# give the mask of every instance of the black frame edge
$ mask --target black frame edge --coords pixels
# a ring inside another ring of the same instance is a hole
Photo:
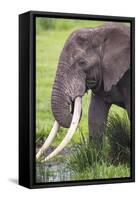
[[[96,20],[94,19],[98,20],[103,21],[101,20],[105,21],[103,20],[112,21],[118,21],[116,22],[121,21],[121,22],[123,21],[127,21],[132,22],[134,20],[135,22],[135,17],[119,16],[107,15],[109,16],[103,15],[92,14],[76,13],[66,13],[58,12],[42,11],[37,11],[31,10],[25,13],[29,13],[34,16],[41,17],[48,17],[63,18],[72,19],[70,18],[75,19],[83,19],[85,20],[89,18],[91,21],[91,19]]]
[[[19,15],[19,185],[25,186],[26,187],[30,187],[30,139],[30,135],[29,122],[30,122],[29,117],[29,101],[30,97],[29,90],[29,84],[30,80],[29,76],[30,60],[30,13],[28,12],[23,14]]]

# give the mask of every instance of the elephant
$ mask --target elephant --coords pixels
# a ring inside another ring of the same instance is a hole
[[[128,115],[130,119],[130,28],[123,24],[116,22],[110,22],[95,28],[83,28],[75,30],[69,37],[66,42],[60,55],[54,83],[53,85],[51,102],[52,110],[55,120],[56,120],[50,134],[42,147],[37,154],[38,159],[49,146],[56,135],[60,126],[67,128],[70,128],[66,136],[56,149],[44,159],[46,161],[58,154],[67,144],[71,139],[77,127],[81,117],[81,99],[89,89],[92,91],[89,108],[88,117],[89,138],[94,140],[102,137],[106,126],[109,110],[112,104],[115,104],[127,110]]]

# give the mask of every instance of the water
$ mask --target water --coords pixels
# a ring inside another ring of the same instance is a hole
[[[73,175],[73,171],[70,171],[72,170],[68,168],[67,163],[67,159],[75,148],[74,147],[72,148],[66,148],[62,151],[62,155],[56,157],[56,160],[54,159],[44,163],[36,163],[36,181],[37,183],[44,182],[54,182],[69,181]],[[52,151],[53,149],[49,150]]]
[[[47,164],[43,163],[37,163],[36,166],[36,170],[37,174],[36,177],[36,182],[57,182],[70,180],[70,178],[72,174],[70,170],[66,167],[66,163],[65,165],[64,162],[52,162]]]

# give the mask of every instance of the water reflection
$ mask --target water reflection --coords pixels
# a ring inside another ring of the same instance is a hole
[[[51,160],[45,163],[40,163],[36,162],[36,181],[37,183],[44,182],[57,182],[66,181],[70,181],[73,174],[73,170],[72,172],[71,169],[69,169],[66,162],[68,157],[74,148],[70,148],[72,149],[64,149],[63,153],[62,151],[62,156],[57,156],[59,157],[55,160]],[[66,160],[65,158],[66,156]]]

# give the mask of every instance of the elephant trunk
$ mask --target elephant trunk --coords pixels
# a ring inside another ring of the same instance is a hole
[[[55,119],[59,124],[61,126],[65,128],[69,128],[71,124],[73,111],[74,107],[74,102],[77,96],[78,97],[82,97],[84,94],[86,89],[85,82],[85,75],[78,72],[77,73],[69,69],[64,70],[64,73],[59,66],[56,76],[55,81],[53,86],[52,95],[52,102],[51,100],[52,111]]]
[[[72,117],[72,113],[70,112],[72,104],[71,99],[66,93],[67,88],[66,88],[64,83],[61,82],[62,79],[63,78],[58,75],[57,74],[53,88],[52,95],[52,102],[51,100],[52,106],[52,110],[54,117],[62,127],[69,128],[71,123]]]

